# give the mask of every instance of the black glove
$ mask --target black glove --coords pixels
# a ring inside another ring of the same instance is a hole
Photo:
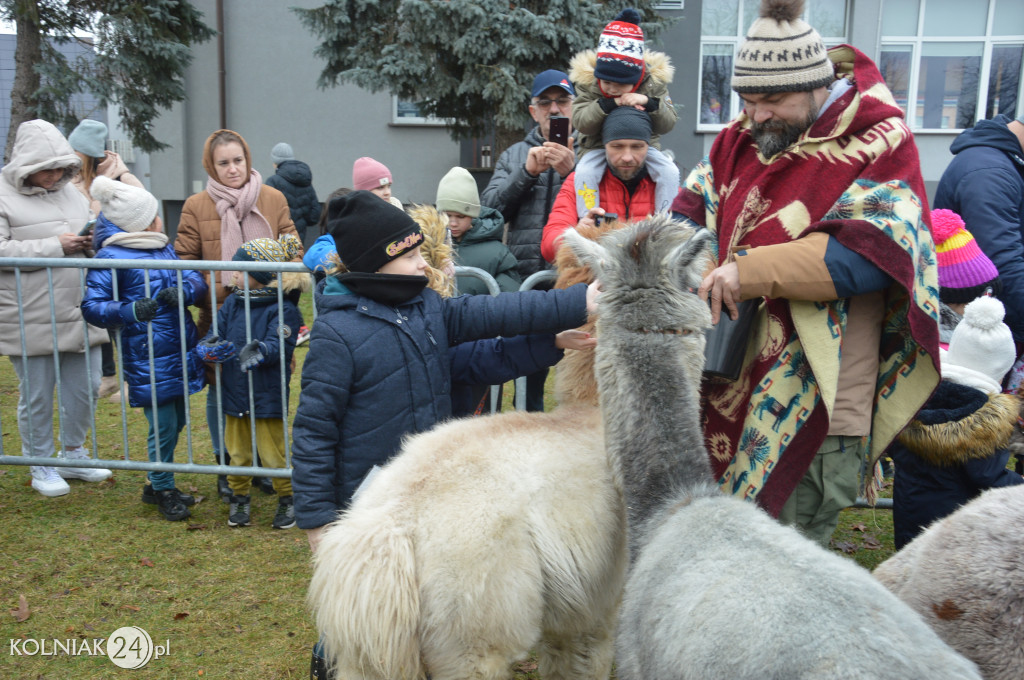
[[[155,299],[149,298],[143,298],[121,307],[121,315],[125,322],[139,322],[143,323],[151,321],[157,314],[159,306]]]
[[[165,288],[158,292],[155,299],[162,304],[168,306],[179,306],[179,290],[178,286],[170,286],[172,287]],[[184,303],[184,298],[180,298],[180,302]]]
[[[252,341],[243,347],[238,355],[242,371],[248,371],[254,369],[265,361],[268,349],[262,342],[256,341]]]

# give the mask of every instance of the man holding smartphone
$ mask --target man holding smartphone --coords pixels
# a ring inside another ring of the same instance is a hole
[[[598,206],[590,209],[581,218],[577,218],[577,204],[572,175],[567,177],[560,190],[544,228],[541,243],[541,252],[546,261],[553,262],[564,231],[577,226],[595,226],[607,215],[614,213],[619,220],[630,221],[645,218],[654,213],[656,182],[647,174],[646,159],[652,132],[652,122],[649,114],[631,107],[617,107],[608,114],[602,126],[602,137],[606,162],[606,166],[599,185]]]
[[[523,140],[511,146],[500,155],[491,179],[481,195],[481,204],[500,211],[508,223],[507,243],[518,262],[518,272],[523,280],[550,267],[541,254],[540,246],[543,229],[556,197],[566,177],[571,174],[575,166],[574,142],[569,119],[575,91],[565,72],[552,69],[538,74],[533,82],[529,112],[536,125]],[[527,376],[527,411],[543,411],[543,389],[547,374],[545,370]],[[559,126],[563,125],[560,141],[553,141],[552,122],[556,133],[560,132]]]

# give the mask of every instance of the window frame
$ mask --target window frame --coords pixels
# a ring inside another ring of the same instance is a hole
[[[398,109],[400,98],[396,95],[391,95],[391,120],[390,124],[394,126],[404,126],[409,127],[426,126],[433,127],[446,126],[450,123],[447,119],[443,119],[432,116],[407,116],[399,117],[398,113]]]
[[[977,104],[974,114],[974,123],[986,118],[988,89],[992,65],[992,55],[995,47],[1005,45],[1024,45],[1024,34],[992,36],[992,32],[997,0],[988,0],[985,30],[985,35],[957,36],[924,36],[924,26],[928,0],[919,0],[916,35],[886,34],[884,24],[880,23],[879,56],[885,51],[887,46],[895,47],[910,46],[911,52],[908,85],[907,107],[904,111],[905,120],[914,134],[945,134],[958,133],[964,129],[959,127],[941,128],[917,126],[916,111],[923,49],[926,43],[960,43],[965,44],[982,43],[981,65],[978,76]],[[1024,96],[1024,61],[1018,78],[1017,105],[1017,116],[1024,111],[1021,103]]]

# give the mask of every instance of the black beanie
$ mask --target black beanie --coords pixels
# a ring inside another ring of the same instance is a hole
[[[652,135],[652,124],[650,116],[646,111],[641,111],[629,106],[618,106],[609,113],[602,124],[602,143],[607,143],[611,141],[622,139],[632,139],[644,141],[649,143]]]
[[[419,225],[402,210],[368,191],[362,190],[352,192],[334,199],[328,205],[327,229],[334,239],[339,257],[349,272],[373,273],[389,262],[422,243],[423,237]]]

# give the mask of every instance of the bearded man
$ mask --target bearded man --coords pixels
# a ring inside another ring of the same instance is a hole
[[[847,44],[826,51],[818,32],[802,20],[803,0],[762,0],[760,16],[752,25],[736,59],[732,85],[743,101],[744,111],[716,137],[708,157],[690,173],[672,211],[717,234],[717,266],[705,277],[698,294],[710,299],[714,324],[724,309],[733,317],[739,301],[752,300],[759,306],[738,380],[707,379],[702,387],[705,439],[718,480],[725,491],[751,500],[827,547],[841,509],[854,503],[860,490],[871,496],[871,472],[882,451],[924,403],[938,382],[937,271],[925,194],[915,142],[874,62]]]

